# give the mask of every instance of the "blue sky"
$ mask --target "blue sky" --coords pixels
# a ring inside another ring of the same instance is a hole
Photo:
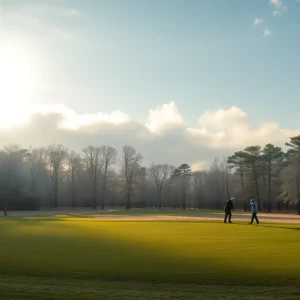
[[[43,3],[63,9],[74,9],[82,14],[75,18],[63,18],[51,11],[40,13],[43,23],[76,33],[79,40],[62,44],[45,45],[43,56],[55,61],[60,67],[59,76],[68,88],[81,85],[82,94],[88,93],[89,97],[84,102],[67,99],[66,103],[79,110],[91,109],[109,111],[115,109],[120,109],[134,115],[145,117],[148,109],[165,101],[175,101],[184,116],[193,122],[203,110],[236,105],[242,108],[259,121],[269,118],[291,126],[298,125],[287,117],[297,116],[296,112],[300,107],[299,95],[300,49],[300,3],[291,0],[287,1],[288,11],[281,16],[273,16],[274,7],[266,0],[233,0],[229,1],[197,0],[182,1],[176,0],[126,0],[46,1],[22,1],[16,4],[28,2],[28,6],[27,13],[33,16],[40,14],[33,9],[36,3]],[[254,27],[252,23],[255,17],[265,19],[261,26]],[[264,38],[261,33],[265,27],[270,28],[272,36]],[[12,1],[4,1],[4,10],[10,10]],[[29,30],[27,36],[32,38]]]
[[[54,0],[44,1],[22,0],[16,1],[2,0],[3,27],[6,34],[20,39],[34,48],[42,61],[40,86],[33,90],[31,101],[40,104],[63,103],[78,113],[109,112],[119,110],[131,116],[139,122],[147,122],[148,110],[173,100],[188,126],[194,126],[197,120],[204,112],[221,108],[226,109],[235,106],[246,112],[250,117],[254,126],[266,121],[277,122],[279,126],[293,130],[299,129],[298,116],[300,87],[299,83],[300,73],[300,3],[296,0],[244,0],[180,0]],[[60,39],[47,38],[49,34],[60,34]],[[255,26],[253,22],[255,18],[264,19],[261,23]],[[272,33],[268,36],[262,36],[266,28]],[[276,9],[279,13],[274,15]]]

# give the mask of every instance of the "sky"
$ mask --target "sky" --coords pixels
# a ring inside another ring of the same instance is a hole
[[[98,145],[107,144],[120,149],[123,144],[128,144],[136,148],[144,157],[145,165],[152,162],[174,164],[189,163],[196,169],[206,168],[216,156],[226,156],[249,145],[272,143],[283,145],[291,136],[300,134],[299,112],[300,72],[300,1],[292,0],[112,0],[0,0],[0,144],[45,145],[51,143],[62,143],[79,151],[88,144]]]

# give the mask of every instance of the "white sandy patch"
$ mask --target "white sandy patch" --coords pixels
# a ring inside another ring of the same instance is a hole
[[[185,216],[151,215],[130,216],[126,215],[97,215],[92,218],[103,220],[128,221],[223,221],[223,216],[205,215],[196,217],[194,216]],[[300,224],[300,216],[294,215],[288,215],[268,214],[261,214],[257,216],[261,222],[276,223],[291,223]],[[249,222],[251,216],[249,213],[249,216],[245,215],[246,216],[233,216],[232,220],[240,221]]]

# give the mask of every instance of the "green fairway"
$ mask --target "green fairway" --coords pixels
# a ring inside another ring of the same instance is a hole
[[[0,234],[0,299],[200,299],[253,299],[253,293],[256,299],[300,299],[300,245],[299,241],[300,231],[298,225],[275,225],[249,226],[244,223],[228,225],[216,222],[128,221],[100,220],[84,216],[78,217],[56,216],[52,217],[10,218],[0,220],[1,229]]]

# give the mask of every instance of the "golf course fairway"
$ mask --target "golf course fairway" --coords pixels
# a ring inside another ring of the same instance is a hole
[[[218,221],[197,222],[193,221],[144,221],[104,219],[98,219],[90,215],[80,216],[14,217],[0,219],[0,299],[189,299],[300,299],[300,234],[299,225],[273,224],[248,225],[242,222],[235,224],[224,224]]]

